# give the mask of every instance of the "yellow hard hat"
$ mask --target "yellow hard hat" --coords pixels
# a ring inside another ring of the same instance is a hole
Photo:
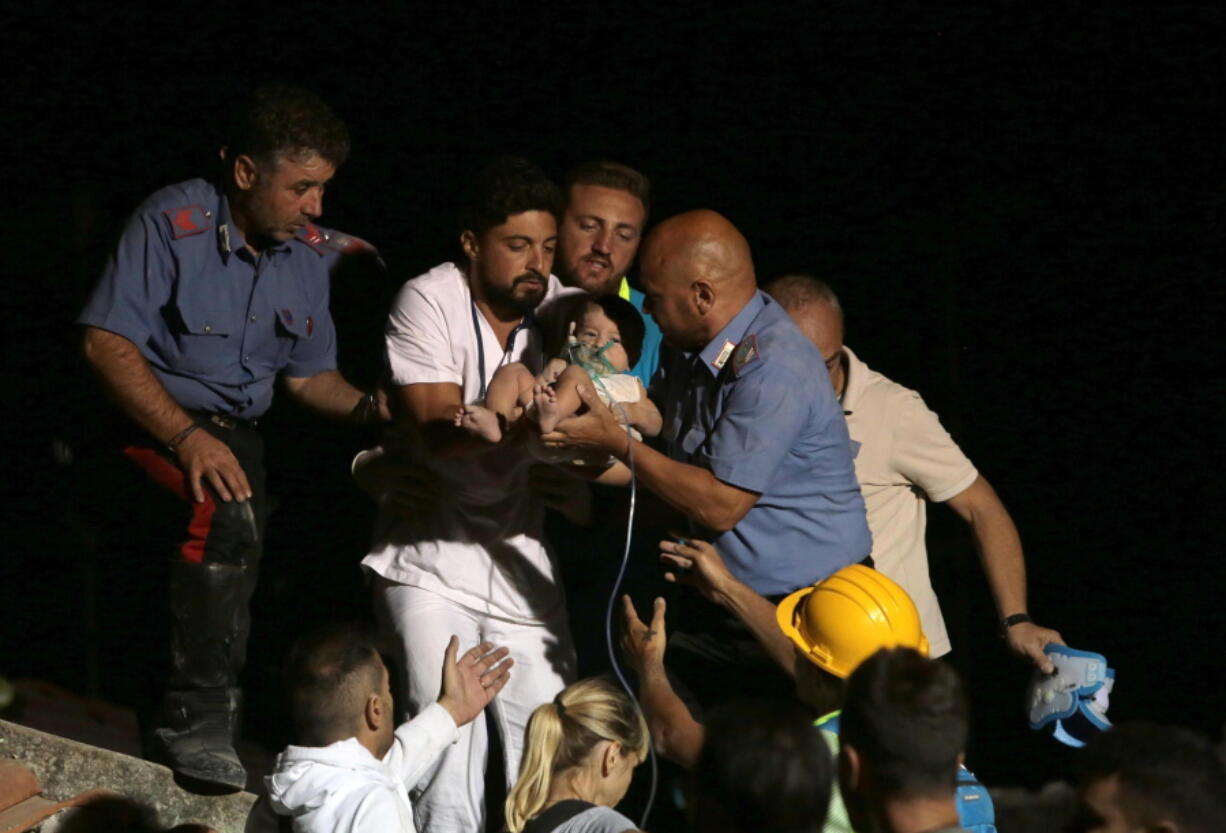
[[[864,660],[881,648],[910,647],[927,656],[929,648],[914,602],[900,586],[880,572],[859,563],[844,568],[814,586],[801,589],[787,596],[777,607],[776,616],[782,630],[811,662],[838,677],[845,678]]]

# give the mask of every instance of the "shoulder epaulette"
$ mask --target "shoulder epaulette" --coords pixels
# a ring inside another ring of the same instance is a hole
[[[322,256],[331,250],[345,255],[368,253],[378,256],[377,250],[373,245],[362,239],[355,236],[332,230],[325,229],[308,223],[298,233],[296,238],[310,247]]]
[[[743,339],[732,355],[732,369],[734,376],[740,376],[744,368],[763,358],[758,345],[756,334],[750,334]]]
[[[177,239],[199,234],[211,228],[211,214],[198,204],[173,208],[162,211],[173,239]]]

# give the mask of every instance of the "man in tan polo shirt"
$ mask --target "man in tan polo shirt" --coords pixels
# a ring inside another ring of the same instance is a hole
[[[947,504],[970,526],[1009,647],[1047,672],[1053,669],[1042,648],[1051,642],[1064,643],[1058,632],[1036,625],[1027,614],[1025,564],[1018,530],[994,490],[954,442],[919,395],[872,370],[843,344],[843,313],[836,296],[824,282],[808,276],[790,275],[774,279],[763,289],[782,305],[821,353],[834,388],[841,401],[853,443],[858,444],[855,465],[873,538],[874,566],[899,583],[916,602],[933,657],[950,652],[950,641],[930,579],[925,539],[927,501]]]

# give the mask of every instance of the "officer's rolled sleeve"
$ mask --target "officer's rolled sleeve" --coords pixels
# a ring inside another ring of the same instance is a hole
[[[745,490],[760,493],[766,492],[780,465],[798,444],[798,440],[811,418],[812,397],[805,394],[810,385],[786,368],[772,366],[767,362],[751,369],[735,383],[711,439],[711,450],[708,460],[709,469],[720,480]]]
[[[457,363],[450,336],[446,330],[449,323],[446,316],[436,303],[409,282],[401,290],[392,306],[385,335],[386,351],[393,384],[402,386],[423,383],[453,383],[463,386],[464,381],[463,370]]]
[[[100,328],[124,337],[138,346],[145,346],[151,337],[150,317],[168,303],[174,271],[163,229],[156,216],[138,213],[129,220],[123,234],[87,304],[77,320],[79,324]]]

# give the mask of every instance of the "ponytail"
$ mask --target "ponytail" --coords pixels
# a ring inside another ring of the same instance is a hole
[[[521,833],[526,823],[545,808],[553,778],[558,774],[583,764],[602,740],[619,741],[624,754],[634,753],[641,759],[647,755],[649,739],[646,725],[635,704],[618,688],[603,679],[587,679],[571,685],[558,694],[552,702],[537,706],[529,719],[518,778],[505,803],[506,824],[510,833]]]
[[[551,702],[538,706],[530,717],[526,733],[526,741],[521,761],[518,778],[505,803],[506,826],[511,833],[520,833],[527,821],[540,812],[549,794],[555,759],[563,734],[560,704]]]

